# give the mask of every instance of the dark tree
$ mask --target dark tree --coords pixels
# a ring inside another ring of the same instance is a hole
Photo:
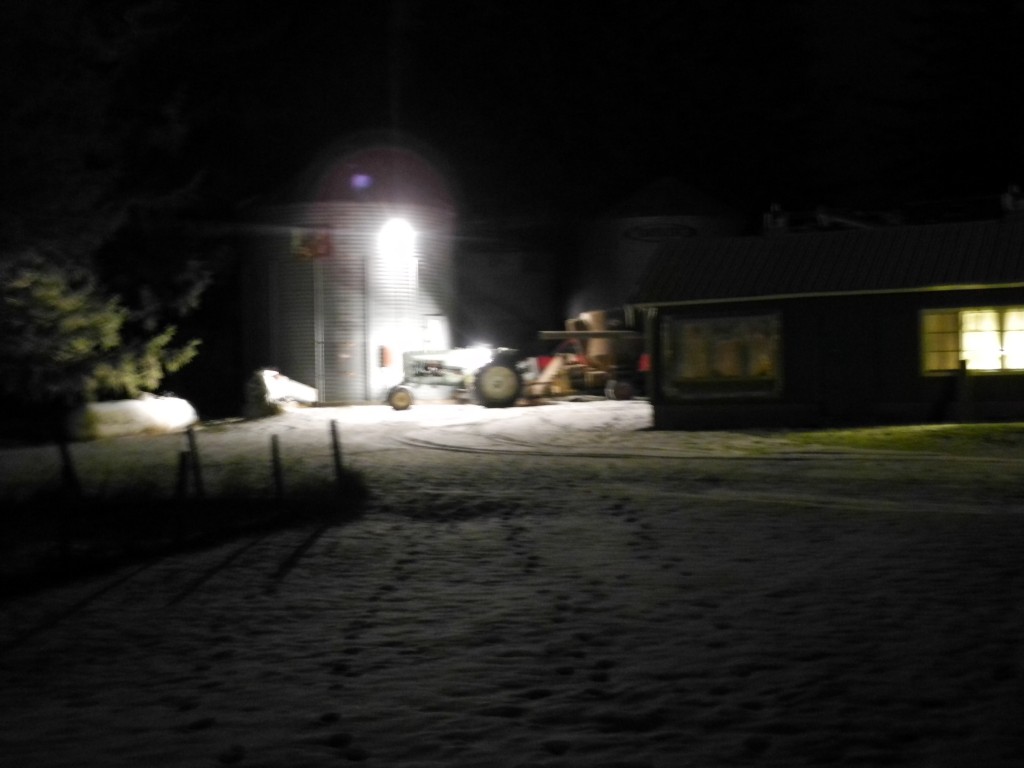
[[[148,213],[173,211],[187,200],[188,188],[178,153],[186,132],[173,83],[138,78],[140,64],[176,27],[175,5],[169,2],[13,0],[0,5],[0,87],[5,103],[0,115],[0,366],[0,391],[11,401],[65,405],[91,399],[131,395],[157,387],[164,375],[186,363],[195,354],[196,340],[174,347],[175,320],[194,308],[209,274],[188,254],[135,253],[134,270],[112,269],[102,259],[116,235]],[[147,268],[156,266],[150,284],[164,286],[160,292],[145,288]],[[172,269],[176,280],[162,279]]]

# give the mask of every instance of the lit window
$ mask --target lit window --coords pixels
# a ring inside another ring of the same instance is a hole
[[[962,357],[965,361],[969,370],[999,370],[1002,366],[1002,349],[999,313],[994,310],[969,310],[960,313],[960,334]]]
[[[968,370],[983,371],[1024,370],[1024,308],[1017,307],[925,311],[922,315],[922,337],[923,365],[925,372],[935,372],[957,370],[962,359]]]
[[[1003,341],[1004,367],[1010,369],[1024,369],[1024,309],[1015,308],[1006,310],[1003,315]]]

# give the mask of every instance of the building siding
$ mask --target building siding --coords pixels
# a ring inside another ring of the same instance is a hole
[[[968,413],[978,419],[1024,418],[1024,374],[1018,371],[972,374],[968,392],[958,373],[927,375],[921,369],[920,314],[922,310],[952,307],[1024,305],[1024,289],[980,289],[934,293],[819,296],[661,308],[652,315],[651,340],[659,339],[662,325],[674,318],[732,317],[772,313],[780,317],[780,384],[776,395],[706,397],[692,400],[667,393],[664,349],[654,342],[652,399],[656,428],[702,429],[759,426],[821,426],[851,424],[929,422],[958,419]]]

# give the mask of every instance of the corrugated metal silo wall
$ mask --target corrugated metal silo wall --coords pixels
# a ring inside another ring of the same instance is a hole
[[[365,239],[361,241],[367,255],[367,400],[381,400],[390,387],[402,380],[402,353],[409,351],[446,349],[451,346],[450,319],[453,315],[454,283],[452,249],[452,217],[449,211],[418,206],[373,204],[360,211],[366,222]],[[377,235],[390,218],[404,218],[416,232],[413,258],[382,254],[377,248]],[[423,392],[420,396],[429,396],[431,392]]]
[[[447,331],[453,301],[452,246],[453,218],[449,210],[375,203],[325,202],[280,208],[270,215],[292,229],[292,237],[328,236],[329,247],[323,258],[297,259],[290,238],[287,248],[275,237],[279,252],[271,259],[272,350],[285,374],[317,388],[321,403],[380,402],[389,387],[401,379],[402,352],[421,348],[425,339],[414,329],[424,327],[427,315],[439,319]],[[416,231],[416,260],[386,260],[378,253],[377,238],[383,224],[391,217],[404,217]],[[433,346],[450,346],[450,332],[442,339],[435,338]]]
[[[301,305],[303,299],[294,295],[303,288],[302,265],[292,265],[292,229],[272,223],[278,217],[273,217],[252,227],[250,259],[244,274],[243,302],[245,315],[244,358],[251,368],[275,368],[290,377],[305,383],[312,374],[312,366],[304,363],[302,356],[293,346],[285,341],[285,307],[290,304]],[[291,335],[296,332],[289,328],[286,332]]]
[[[316,299],[304,310],[313,314],[312,324],[316,338],[316,383],[321,403],[356,403],[366,399],[367,368],[365,338],[367,304],[366,299],[366,251],[369,232],[363,215],[350,204],[322,203],[294,207],[290,218],[301,229],[328,236],[329,244],[325,257],[316,261]]]
[[[277,296],[274,316],[274,344],[272,348],[275,359],[280,360],[281,372],[291,378],[319,389],[317,357],[320,352],[315,324],[315,315],[311,310],[316,300],[319,264],[310,260],[297,258],[289,254],[286,258],[277,258],[272,276],[272,288]]]
[[[428,317],[442,317],[448,324],[455,313],[455,286],[453,250],[454,218],[451,210],[419,207],[408,207],[402,215],[410,222],[417,233],[416,254],[418,260],[416,302],[417,313],[421,319]],[[451,343],[450,330],[443,339],[434,339],[434,346],[450,347]],[[426,342],[430,340],[424,336],[421,341]]]
[[[287,217],[281,212],[268,213],[267,223],[261,230],[258,262],[255,266],[260,277],[256,307],[262,307],[263,318],[255,319],[253,323],[266,326],[265,336],[258,343],[263,351],[263,361],[258,364],[275,368],[287,377],[311,386],[317,386],[315,315],[313,310],[318,266],[313,260],[299,257],[295,246],[298,233],[295,228],[286,225]]]

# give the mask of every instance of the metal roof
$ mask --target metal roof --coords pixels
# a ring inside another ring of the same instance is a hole
[[[1024,216],[997,220],[820,232],[787,233],[768,236],[684,238],[665,242],[653,255],[629,302],[633,307],[813,295],[906,292],[971,287],[1024,286]]]

